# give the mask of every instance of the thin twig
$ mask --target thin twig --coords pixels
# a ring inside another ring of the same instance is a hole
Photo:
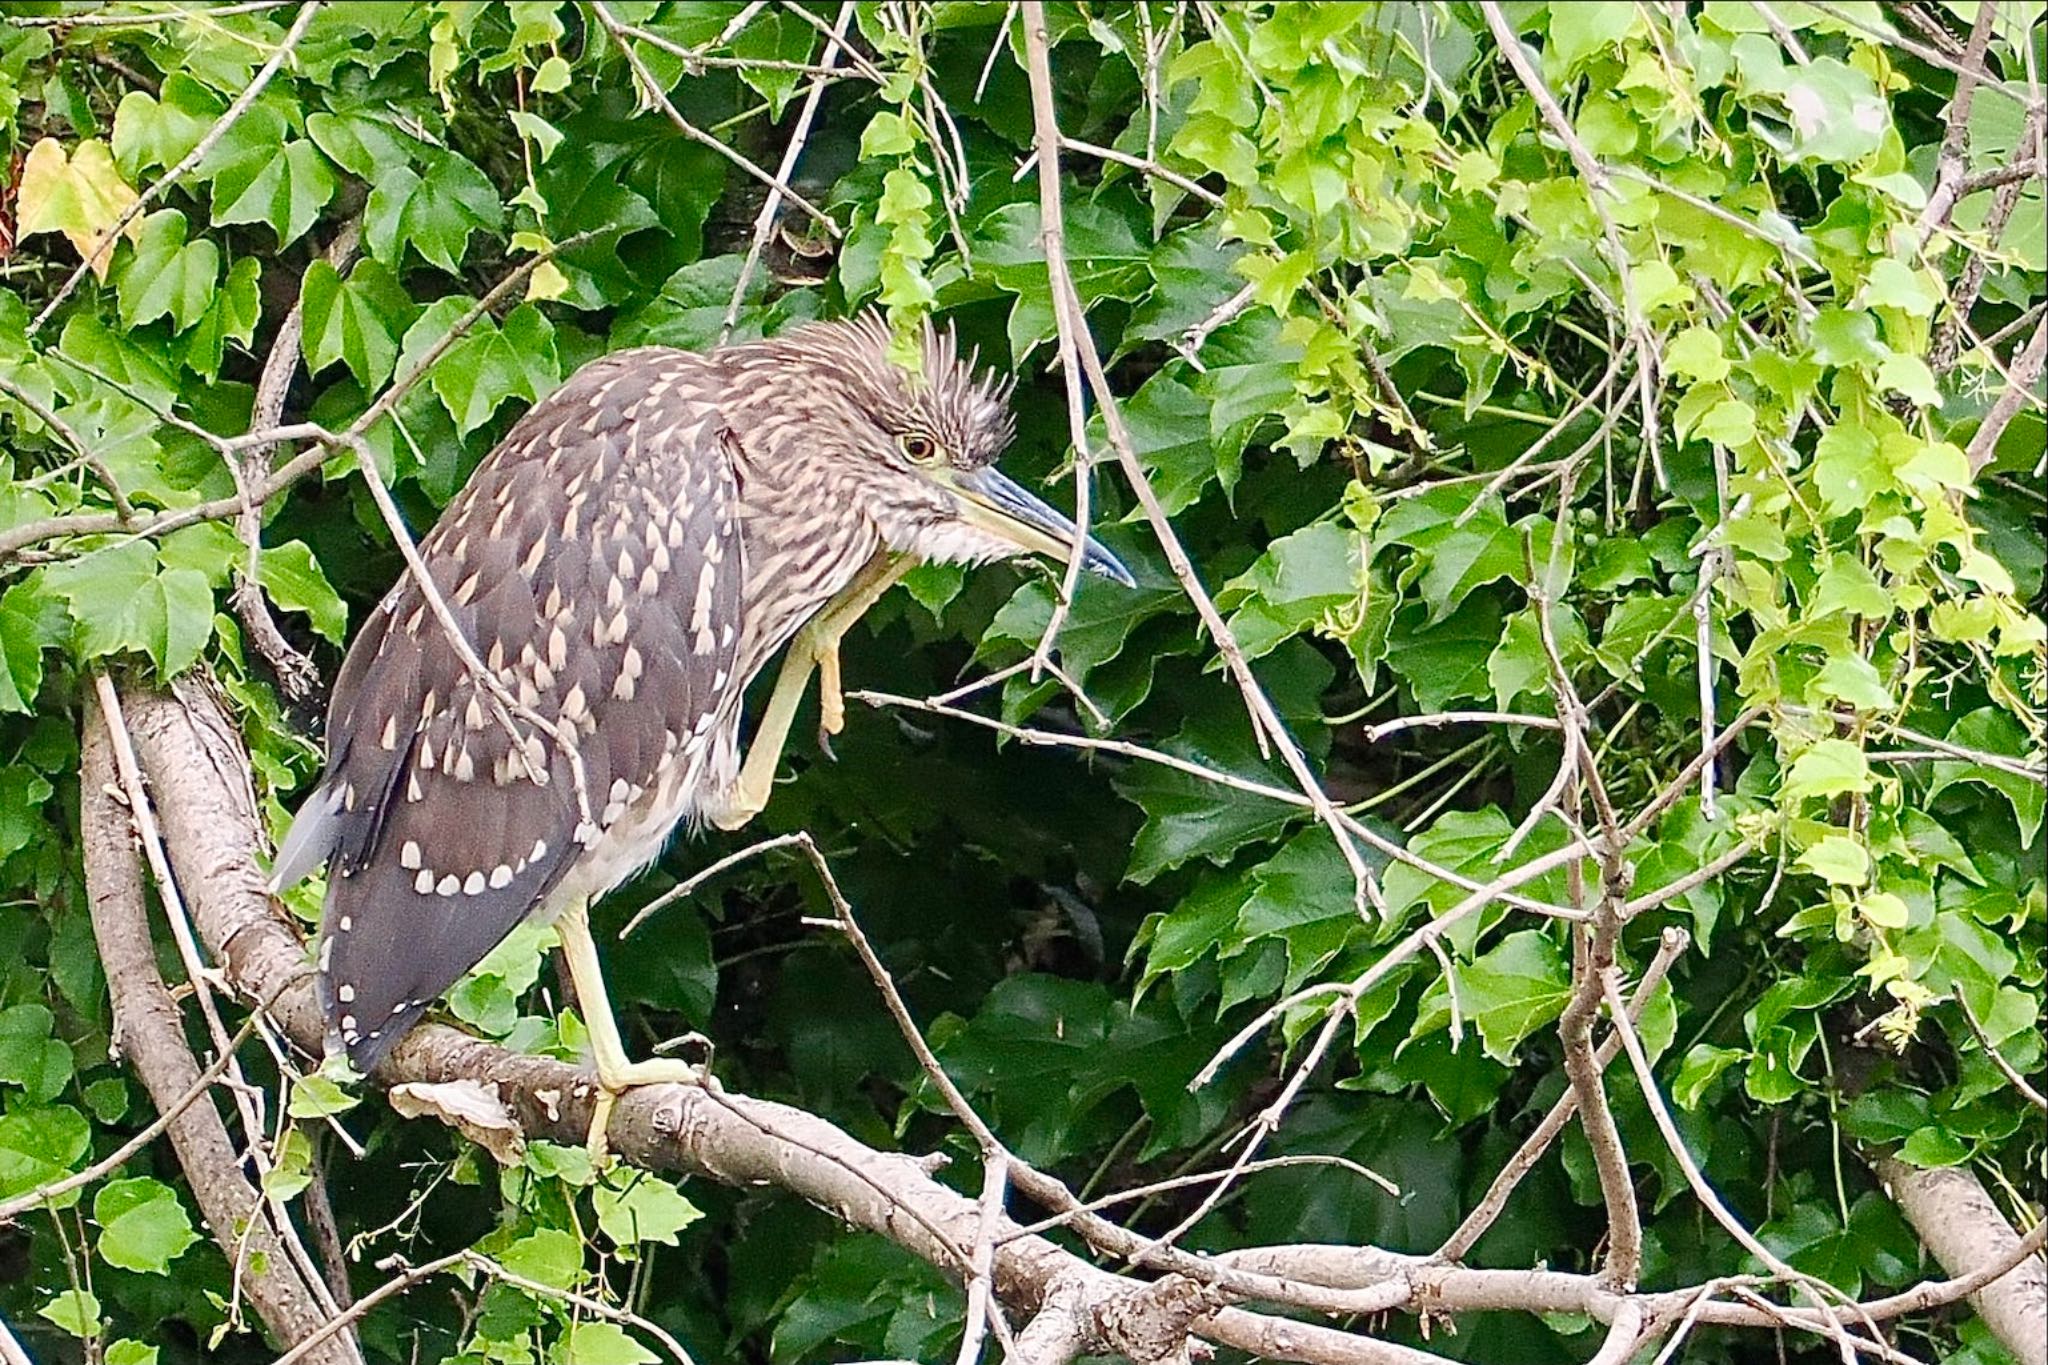
[[[838,74],[834,70],[844,46],[837,42],[827,45],[820,74],[811,84],[801,107],[775,177],[777,185],[771,189],[758,214],[748,254],[744,260],[721,325],[719,337],[721,346],[728,340],[737,321],[748,286],[779,215],[782,201],[781,184],[792,180],[826,88]],[[855,11],[851,0],[844,0],[833,28],[834,37],[842,39]]]
[[[1510,1159],[1499,1170],[1480,1201],[1434,1255],[1438,1260],[1463,1261],[1503,1210],[1515,1188],[1540,1159],[1577,1110],[1578,1094],[1568,1086]],[[1668,971],[1691,943],[1687,931],[1675,927],[1666,930],[1660,938],[1658,950],[1629,999],[1630,1018],[1640,1018]],[[1621,1051],[1620,1037],[1611,1033],[1600,1044],[1594,1056],[1595,1065],[1603,1071]]]
[[[1986,1056],[2013,1087],[2034,1107],[2048,1112],[2048,1097],[2032,1086],[2002,1054],[1992,1042],[1973,1010],[1962,987],[1957,984],[1952,993],[1952,998],[1958,1006],[1969,1028]]]
[[[723,141],[696,127],[683,116],[636,51],[625,28],[602,0],[590,0],[590,9],[617,43],[642,90],[666,115],[674,126],[689,139],[707,147],[757,181],[777,191],[823,226],[834,239],[842,238],[843,232],[832,218],[810,200]]]
[[[91,1183],[125,1164],[161,1136],[179,1117],[220,1079],[241,1046],[254,1033],[257,1020],[251,1015],[231,1039],[231,1051],[218,1053],[171,1106],[113,1151],[84,1169],[0,1203],[0,1227],[12,1223],[22,1214]]]
[[[1085,313],[1063,252],[1052,251],[1059,239],[1047,236],[1047,265],[1056,323],[1065,349],[1077,352],[1111,446],[1177,581],[1196,611],[1242,696],[1261,755],[1276,751],[1310,803],[1317,819],[1328,827],[1354,878],[1354,907],[1364,919],[1380,899],[1376,878],[1359,852],[1352,831],[1324,789],[1254,674],[1230,627],[1205,590],[1140,461],[1120,407],[1086,327]],[[1039,154],[1043,205],[1059,205],[1056,112],[1051,106],[1050,46],[1043,0],[1025,0],[1023,11],[1025,44]]]
[[[132,524],[136,515],[134,508],[111,469],[74,428],[33,394],[5,374],[0,374],[0,391],[21,405],[55,434],[100,481],[115,509],[115,516],[123,527]]]

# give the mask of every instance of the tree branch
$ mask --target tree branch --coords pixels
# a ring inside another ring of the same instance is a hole
[[[265,1199],[248,1180],[223,1121],[210,1102],[184,1098],[202,1085],[202,1072],[185,1041],[183,1018],[157,969],[149,928],[142,870],[126,805],[114,795],[121,790],[109,724],[88,692],[81,764],[81,822],[90,913],[112,999],[115,1040],[161,1113],[171,1116],[165,1127],[199,1209],[260,1317],[284,1343],[296,1344],[314,1333],[327,1316],[268,1220]],[[343,1335],[311,1357],[325,1365],[362,1365],[353,1341]]]
[[[1871,1164],[1928,1250],[1951,1274],[1959,1276],[2013,1260],[2024,1245],[1979,1180],[1965,1168],[1924,1169],[1907,1165],[1893,1157],[1879,1157]],[[2022,1365],[2048,1365],[2048,1269],[2038,1251],[2040,1226],[2036,1224],[2035,1252],[2019,1258],[2016,1269],[1970,1294],[1970,1301],[1991,1331]]]

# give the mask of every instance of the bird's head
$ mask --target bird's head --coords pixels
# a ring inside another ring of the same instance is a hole
[[[877,313],[854,320],[805,326],[759,346],[764,370],[772,366],[784,382],[799,385],[763,419],[776,430],[759,433],[805,463],[838,495],[856,499],[891,548],[929,562],[980,562],[1035,553],[1064,561],[1071,553],[1077,533],[1073,521],[994,467],[1015,433],[1008,381],[974,374],[973,358],[960,356],[953,334],[925,328],[917,373],[892,359],[890,331]],[[1082,567],[1132,587],[1132,574],[1112,552],[1090,536],[1083,542]]]

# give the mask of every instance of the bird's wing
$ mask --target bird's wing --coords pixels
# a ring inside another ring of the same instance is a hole
[[[331,860],[319,966],[330,1027],[357,1067],[367,1070],[433,1001],[548,898],[586,849],[641,796],[665,782],[682,791],[700,773],[733,668],[743,572],[736,522],[737,489],[729,433],[707,405],[691,399],[694,356],[641,353],[638,365],[599,361],[534,409],[490,456],[419,547],[434,584],[477,655],[521,708],[575,732],[575,753],[516,712],[510,729],[464,663],[411,575],[400,581],[365,625],[345,661],[331,702],[328,771],[279,851],[280,883]]]

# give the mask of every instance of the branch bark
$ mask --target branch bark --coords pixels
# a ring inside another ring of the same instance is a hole
[[[1911,1167],[1889,1156],[1871,1163],[1923,1243],[1950,1274],[1960,1277],[2008,1260],[2023,1244],[1975,1175],[1962,1168],[1924,1169]],[[2039,1253],[2027,1256],[2014,1271],[1970,1294],[1970,1301],[1991,1331],[2022,1365],[2048,1365],[2048,1267]]]
[[[1270,1247],[1213,1258],[1171,1251],[1166,1278],[1149,1282],[1108,1272],[1004,1217],[988,1242],[992,1296],[1017,1317],[1034,1316],[1017,1341],[1051,1360],[1067,1350],[1156,1360],[1165,1343],[1205,1340],[1270,1359],[1325,1365],[1444,1365],[1434,1353],[1225,1304],[1280,1285],[1288,1300],[1347,1315],[1424,1308],[1440,1313],[1499,1310],[1582,1312],[1610,1326],[1639,1310],[1646,1325],[1691,1313],[1699,1323],[1840,1334],[1838,1314],[1753,1301],[1730,1302],[1712,1285],[1652,1293],[1625,1293],[1589,1275],[1541,1270],[1473,1270],[1364,1247]],[[122,699],[177,875],[198,932],[235,990],[267,1011],[301,1048],[317,1053],[324,1040],[307,954],[296,930],[267,895],[254,850],[265,841],[241,740],[210,690],[185,679],[169,693],[129,687]],[[773,1184],[896,1244],[959,1280],[971,1275],[984,1212],[978,1201],[939,1184],[915,1156],[873,1150],[815,1114],[725,1091],[714,1083],[704,1087],[649,1087],[623,1096],[609,1127],[614,1153],[634,1166],[700,1175],[734,1186]],[[494,1086],[525,1135],[575,1144],[585,1136],[592,1097],[588,1073],[549,1058],[518,1055],[443,1025],[419,1027],[374,1073],[375,1083],[475,1081]],[[1850,1308],[1862,1322],[1889,1320],[1977,1294],[2041,1248],[2043,1227],[1974,1263],[1971,1273]],[[1112,1251],[1144,1243],[1142,1235],[1113,1224]],[[86,769],[87,797],[104,789]]]
[[[242,1164],[219,1113],[205,1096],[185,1102],[204,1075],[186,1042],[183,1017],[159,973],[149,929],[143,877],[126,806],[113,794],[120,790],[110,731],[89,692],[81,764],[81,822],[90,913],[112,999],[116,1043],[161,1112],[174,1115],[166,1129],[204,1220],[230,1263],[238,1267],[242,1287],[264,1322],[285,1345],[297,1343],[316,1333],[327,1318],[267,1219],[264,1199],[242,1172]],[[307,1358],[325,1365],[361,1365],[362,1358],[345,1333],[329,1340]]]

